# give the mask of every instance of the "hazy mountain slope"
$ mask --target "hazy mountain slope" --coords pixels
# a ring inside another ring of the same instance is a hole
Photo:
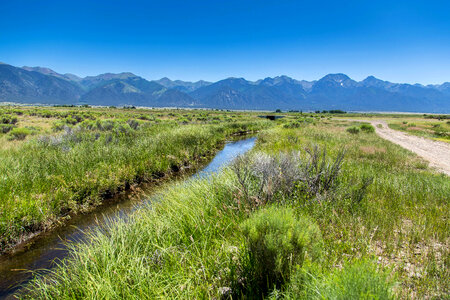
[[[102,74],[95,76],[88,76],[84,78],[80,81],[80,85],[85,89],[89,91],[90,90],[99,86],[101,86],[108,82],[112,80],[122,79],[122,80],[130,78],[137,77],[139,77],[134,74],[129,72],[125,72],[116,74],[112,73],[108,73]]]
[[[148,81],[140,77],[125,77],[125,79],[113,79],[105,81],[101,84],[97,83],[97,86],[82,96],[81,102],[100,105],[114,105],[118,106],[125,105],[164,107],[193,106],[195,101],[191,97],[184,93],[175,89],[169,89],[153,81]]]
[[[178,80],[173,81],[166,77],[154,81],[156,82],[167,88],[171,89],[175,89],[186,93],[191,92],[199,88],[210,85],[212,83],[205,81],[201,80],[196,82],[190,82]]]
[[[78,82],[82,80],[83,79],[73,74],[68,73],[64,74],[61,74],[56,72],[51,69],[42,67],[33,67],[23,66],[22,69],[29,71],[39,72],[40,73],[45,75],[49,75],[63,79],[71,81]]]
[[[118,80],[113,80],[101,86],[99,86],[91,90],[82,96],[81,101],[83,103],[108,106],[109,105],[137,105],[137,103],[145,102],[148,97],[149,96],[145,94],[137,88],[129,84],[124,81]]]
[[[154,104],[150,103],[149,102],[146,106],[169,107],[197,107],[199,106],[196,100],[195,100],[187,94],[183,92],[176,89],[167,89],[155,100]]]
[[[450,82],[439,85],[401,84],[381,80],[371,76],[359,82],[354,80],[343,74],[329,74],[316,81],[298,80],[285,76],[270,77],[253,82],[240,78],[229,78],[213,83],[204,81],[190,82],[165,78],[155,81],[149,81],[132,73],[126,72],[117,74],[109,73],[81,78],[71,74],[60,74],[48,68],[36,67],[27,67],[19,68],[0,63],[0,101],[35,103],[64,104],[126,105],[165,107],[187,107],[228,109],[291,110],[324,110],[333,109],[367,111],[398,111],[450,113]]]
[[[283,91],[279,88],[271,85],[261,84],[250,82],[242,78],[229,78],[201,88],[200,88],[189,94],[190,96],[199,101],[199,102],[202,107],[213,108],[236,109],[273,109],[273,107],[286,108],[294,104],[291,98],[285,95],[287,91]]]
[[[52,104],[63,104],[76,103],[80,97],[83,91],[79,86],[70,81],[53,76],[46,75],[35,71],[29,71],[6,64],[0,64],[0,101],[33,103]]]

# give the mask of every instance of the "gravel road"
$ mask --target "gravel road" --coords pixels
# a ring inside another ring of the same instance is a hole
[[[357,120],[359,121],[371,123],[375,128],[378,135],[383,138],[401,146],[406,149],[411,151],[428,161],[431,167],[433,167],[449,176],[450,176],[450,146],[448,143],[436,141],[421,137],[410,135],[396,130],[390,129],[385,121],[379,120]],[[381,124],[382,128],[377,127]]]

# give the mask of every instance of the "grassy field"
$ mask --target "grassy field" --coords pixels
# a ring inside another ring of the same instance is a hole
[[[450,143],[450,118],[433,119],[429,118],[425,118],[415,119],[406,118],[399,121],[395,120],[391,120],[388,124],[390,128],[403,131],[414,135],[421,136],[445,142]]]
[[[339,117],[352,118],[385,120],[391,129],[402,131],[412,135],[420,136],[444,142],[450,143],[450,115],[404,114],[406,115],[378,114],[343,114]]]
[[[449,294],[449,216],[450,178],[427,169],[427,163],[410,152],[382,139],[359,123],[333,120],[329,115],[311,115],[292,113],[259,133],[257,145],[247,156],[237,159],[230,168],[213,177],[175,185],[161,194],[150,206],[137,212],[129,220],[111,224],[109,230],[93,232],[87,244],[72,245],[71,256],[44,278],[38,276],[28,287],[29,291],[23,298],[52,299],[83,299],[228,298],[345,299],[444,298]],[[186,126],[162,125],[166,134],[165,141],[178,132],[176,140],[185,136],[189,128],[200,129],[194,125]],[[223,125],[201,127],[206,137],[198,142],[199,146],[208,141],[208,146],[216,144],[211,139]],[[346,131],[350,127],[362,128],[354,133]],[[178,144],[164,152],[178,151]],[[247,114],[241,117],[250,120],[253,115]],[[125,159],[131,153],[121,154]]]
[[[49,228],[63,217],[71,214],[88,210],[102,202],[106,198],[138,182],[156,180],[172,172],[176,172],[188,165],[194,166],[213,153],[228,136],[234,133],[261,129],[268,125],[267,121],[242,113],[230,114],[196,111],[116,109],[68,108],[13,108],[5,107],[0,109],[0,118],[4,124],[3,128],[9,128],[0,134],[0,252],[34,232]]]

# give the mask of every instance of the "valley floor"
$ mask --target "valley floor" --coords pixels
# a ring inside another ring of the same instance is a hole
[[[179,111],[85,110],[51,117],[55,131],[40,132],[46,137],[29,135],[20,141],[8,132],[0,137],[9,144],[0,149],[3,180],[0,189],[2,238],[7,241],[31,228],[25,225],[42,222],[61,213],[61,209],[75,209],[101,201],[104,192],[123,188],[137,176],[153,176],[176,168],[190,158],[206,152],[234,131],[259,130],[255,147],[216,175],[175,184],[163,190],[150,205],[142,206],[126,219],[110,223],[107,227],[89,232],[86,242],[70,244],[70,255],[47,274],[36,273],[34,279],[17,297],[35,299],[203,299],[207,298],[224,299],[399,299],[447,298],[450,290],[449,177],[428,167],[428,162],[412,152],[377,135],[373,126],[356,120],[339,120],[331,114],[285,113],[285,117],[272,122],[259,120],[256,113]],[[19,117],[18,128],[31,113],[21,112],[26,118]],[[4,120],[12,120],[16,113],[10,111]],[[368,119],[363,114],[353,118]],[[44,113],[54,116],[54,111]],[[37,109],[32,114],[43,112]]]

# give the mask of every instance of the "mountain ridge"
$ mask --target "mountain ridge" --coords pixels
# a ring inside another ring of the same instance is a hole
[[[255,81],[232,77],[214,82],[200,80],[195,82],[172,80],[166,77],[156,80],[147,80],[130,72],[114,73],[106,73],[82,78],[70,73],[61,74],[44,67],[16,67],[6,64],[0,64],[0,101],[11,102],[51,104],[81,104],[104,105],[132,105],[154,107],[180,107],[232,109],[265,110],[281,109],[286,110],[301,110],[334,109],[368,111],[387,111],[450,113],[450,82],[432,85],[394,83],[369,76],[361,81],[357,81],[342,73],[328,74],[315,81],[299,80],[284,75],[269,77]]]

